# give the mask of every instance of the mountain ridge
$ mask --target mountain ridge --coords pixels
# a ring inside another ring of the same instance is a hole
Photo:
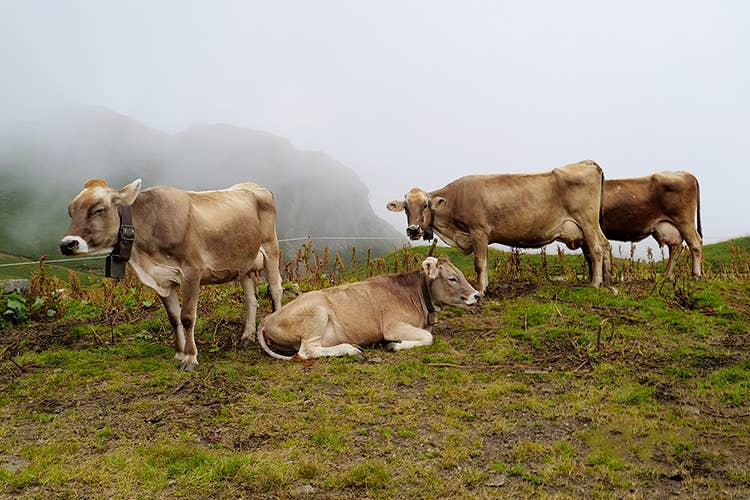
[[[39,122],[25,122],[19,126],[0,129],[0,250],[31,256],[54,251],[68,224],[67,205],[88,178],[104,178],[112,187],[119,187],[141,177],[144,187],[164,184],[190,190],[222,189],[239,182],[251,181],[272,190],[277,204],[277,230],[280,239],[314,236],[384,237],[382,241],[370,240],[360,248],[372,247],[377,254],[384,253],[406,242],[397,230],[375,215],[369,201],[369,190],[353,170],[322,151],[306,151],[295,148],[289,140],[271,133],[224,123],[196,124],[175,133],[160,131],[122,114],[97,106],[78,106]],[[335,251],[349,250],[356,240],[323,242]]]

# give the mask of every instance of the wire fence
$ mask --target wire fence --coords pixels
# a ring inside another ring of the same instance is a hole
[[[400,237],[357,236],[308,236],[306,237],[299,237],[279,239],[279,243],[293,242],[298,241],[335,240],[376,240],[380,241],[387,240],[395,240],[406,241],[406,238]],[[102,259],[107,256],[103,254],[94,256],[59,259],[44,260],[44,264],[55,263],[59,263],[97,259]],[[40,264],[39,260],[34,261],[28,261],[0,264],[0,268],[18,266]],[[708,235],[703,240],[713,240],[720,241],[717,237]],[[734,239],[740,236],[731,236],[726,239]],[[626,243],[624,242],[616,242],[619,243]]]
[[[398,240],[405,241],[407,238],[394,237],[360,236],[310,236],[308,237],[301,237],[278,239],[279,243],[299,241],[332,240]],[[106,255],[101,255],[60,259],[44,260],[44,264],[55,263],[59,263],[106,258]],[[39,264],[39,260],[34,261],[28,261],[0,264],[0,267],[8,267]]]

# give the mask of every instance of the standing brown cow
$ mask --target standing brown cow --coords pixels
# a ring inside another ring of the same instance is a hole
[[[279,270],[280,254],[275,225],[275,206],[272,193],[254,183],[241,183],[224,190],[195,192],[161,185],[141,191],[141,179],[137,180],[119,190],[110,188],[103,180],[95,179],[86,182],[83,189],[69,205],[70,227],[59,245],[64,255],[109,253],[121,243],[121,208],[129,205],[135,234],[129,263],[143,283],[156,291],[162,300],[175,333],[176,360],[185,371],[197,368],[197,350],[194,339],[194,329],[200,285],[222,283],[239,279],[246,295],[247,317],[242,339],[246,341],[254,338],[257,306],[255,271],[265,269],[274,310],[281,307],[281,278]],[[182,307],[177,296],[177,287],[182,288]]]
[[[408,225],[406,233],[413,241],[420,238],[431,239],[433,231],[449,245],[458,248],[465,254],[474,253],[474,262],[479,289],[483,294],[488,284],[487,263],[488,244],[497,243],[523,248],[538,248],[558,239],[571,248],[585,246],[593,262],[591,281],[593,287],[608,283],[610,275],[610,246],[600,227],[604,178],[601,168],[594,161],[583,161],[543,173],[522,174],[473,175],[462,177],[433,192],[428,192],[416,187],[406,193],[404,201],[395,200],[388,203],[387,208],[392,211],[406,211]]]
[[[694,277],[702,277],[702,231],[700,213],[700,193],[698,180],[689,172],[662,172],[643,177],[606,180],[605,185],[603,230],[609,240],[636,242],[651,236],[655,238],[660,247],[667,246],[669,250],[669,257],[664,276],[669,278],[673,275],[675,264],[683,249],[682,242],[686,242],[691,251],[693,259],[692,273]]]

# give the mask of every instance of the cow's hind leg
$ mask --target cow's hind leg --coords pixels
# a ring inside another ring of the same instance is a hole
[[[301,358],[314,358],[326,356],[336,356],[349,355],[364,360],[366,358],[361,348],[355,345],[348,343],[337,343],[339,338],[328,316],[328,309],[320,307],[315,309],[315,311],[311,317],[306,320],[306,327],[309,327],[308,333],[305,337],[301,344],[298,354]]]
[[[593,266],[591,254],[588,248],[588,245],[582,243],[581,247],[582,253],[587,264],[588,272],[589,272],[589,276],[590,280],[593,275]]]
[[[594,228],[586,228],[582,227],[586,244],[590,253],[592,270],[591,275],[591,285],[598,288],[604,282],[608,285],[610,276],[604,276],[605,267],[608,274],[611,272],[609,260],[609,252],[610,246],[608,241],[604,236],[597,224]]]
[[[433,341],[433,336],[429,331],[404,323],[399,323],[384,333],[384,340],[388,341],[385,348],[390,351],[395,351],[413,348],[418,346],[431,345]]]
[[[174,357],[174,361],[179,364],[183,363],[185,358],[185,334],[181,319],[181,309],[176,289],[172,288],[166,297],[160,297],[167,313],[169,321],[173,329],[175,336],[174,348],[176,352]]]
[[[693,266],[692,271],[693,277],[699,278],[702,277],[703,249],[703,242],[701,237],[695,229],[685,231],[683,237],[688,246],[691,251],[693,259]]]
[[[355,345],[347,343],[344,343],[332,346],[323,346],[318,342],[311,340],[303,343],[298,354],[302,359],[324,357],[336,357],[345,355],[349,355],[357,358],[364,361],[366,358],[361,348]]]
[[[241,339],[241,345],[246,346],[253,342],[256,331],[256,320],[258,303],[257,294],[257,283],[255,278],[254,271],[250,271],[247,275],[244,275],[239,279],[245,295],[246,307],[246,320],[244,330]]]
[[[279,267],[280,259],[280,252],[278,244],[275,241],[265,245],[261,251],[263,255],[264,260],[263,264],[268,284],[268,288],[272,303],[272,310],[276,311],[281,308],[282,302],[282,280]]]

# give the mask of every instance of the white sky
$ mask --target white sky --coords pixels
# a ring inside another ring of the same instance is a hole
[[[644,175],[659,170],[690,170],[701,181],[704,235],[707,243],[750,233],[747,153],[750,142],[750,1],[521,2],[481,1],[201,1],[0,1],[0,123],[43,118],[60,106],[79,103],[105,106],[159,129],[175,132],[194,124],[223,122],[279,134],[301,149],[322,150],[354,169],[369,187],[375,212],[403,231],[405,215],[388,213],[384,205],[416,185],[431,191],[464,174],[541,171],[584,159],[597,160],[610,178]]]

